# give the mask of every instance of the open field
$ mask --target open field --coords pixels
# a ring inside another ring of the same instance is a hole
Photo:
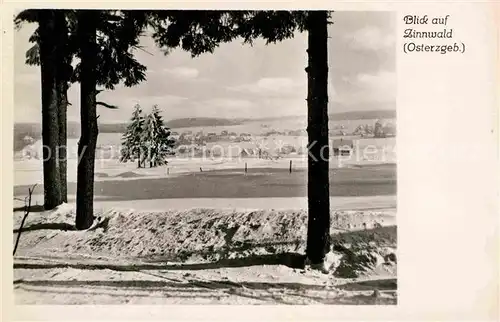
[[[96,205],[104,207],[120,207],[148,210],[177,209],[189,209],[194,207],[213,208],[292,209],[307,209],[306,188],[306,177],[307,160],[304,155],[274,160],[267,160],[255,158],[172,158],[167,166],[154,168],[137,168],[136,163],[121,163],[116,160],[96,159],[95,198]],[[396,164],[369,160],[358,160],[354,157],[350,161],[333,157],[330,163],[331,193],[332,199],[331,204],[332,210],[363,209],[377,209],[396,210]],[[18,198],[24,198],[30,186],[37,183],[33,203],[43,205],[43,177],[41,160],[32,159],[14,161],[14,195]],[[69,159],[68,163],[69,201],[74,203],[76,192],[77,159]],[[100,135],[101,144],[116,142],[119,136],[115,134]],[[381,145],[392,139],[366,139],[367,143]],[[292,159],[293,169],[291,175],[287,170]],[[15,207],[21,207],[23,202],[15,201]],[[245,163],[249,172],[244,174]]]
[[[106,180],[96,182],[94,187],[96,199],[103,195],[108,200],[129,200],[179,198],[253,198],[276,197],[306,197],[307,171],[300,169],[289,173],[287,169],[274,168],[262,168],[260,169],[252,169],[246,174],[241,170],[231,169],[197,172],[162,178],[138,178],[130,180]],[[330,170],[331,183],[330,196],[361,196],[396,195],[396,170],[394,165],[379,165],[356,168],[343,168]],[[20,185],[14,187],[14,196],[20,196],[25,194],[30,185]],[[70,182],[67,193],[76,194],[76,184]],[[39,186],[39,191],[43,191],[43,186]]]

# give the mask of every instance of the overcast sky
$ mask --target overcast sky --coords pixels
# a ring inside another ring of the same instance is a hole
[[[113,91],[101,93],[98,99],[119,106],[119,111],[97,107],[101,122],[121,122],[129,119],[134,105],[139,103],[146,112],[157,103],[166,119],[189,117],[242,117],[246,118],[291,115],[306,115],[306,105],[307,81],[304,69],[307,63],[306,49],[307,45],[307,33],[301,33],[292,39],[273,45],[266,46],[263,41],[256,42],[253,47],[242,44],[240,40],[221,45],[213,54],[208,54],[192,59],[188,53],[177,50],[166,56],[156,48],[152,40],[146,36],[141,43],[150,54],[140,51],[135,52],[137,59],[147,67],[147,80],[134,88],[119,87]],[[333,16],[334,24],[329,27],[329,80],[330,112],[382,109],[394,109],[396,92],[395,55],[395,19],[391,12],[334,12]],[[27,39],[36,26],[29,24],[15,34],[15,122],[41,122],[41,103],[39,67],[31,67],[24,64],[25,51],[30,47]],[[72,104],[68,109],[68,120],[79,120],[79,85],[74,83],[69,92],[69,99]]]

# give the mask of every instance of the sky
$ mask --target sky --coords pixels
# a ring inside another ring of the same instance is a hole
[[[297,33],[294,38],[266,46],[263,40],[256,41],[251,47],[239,40],[220,45],[213,54],[204,54],[196,58],[191,58],[190,54],[179,49],[165,55],[155,45],[150,37],[142,37],[141,44],[147,52],[136,50],[136,59],[147,67],[146,81],[132,88],[118,87],[113,91],[99,93],[98,100],[118,106],[117,111],[98,106],[99,121],[108,123],[121,122],[129,120],[134,106],[139,103],[146,113],[156,103],[166,120],[195,117],[253,118],[307,115],[307,77],[304,69],[307,65],[307,33]],[[329,112],[338,112],[389,109],[395,109],[396,89],[395,58],[395,18],[392,12],[333,12],[333,24],[329,26]],[[15,122],[41,122],[40,68],[24,65],[25,53],[31,46],[28,40],[36,25],[27,25],[15,33],[14,43],[15,57],[14,97],[15,109],[14,114]],[[68,108],[68,121],[79,121],[79,84],[72,84],[68,94],[71,104]]]

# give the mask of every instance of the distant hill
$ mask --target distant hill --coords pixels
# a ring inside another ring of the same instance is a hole
[[[97,126],[99,127],[99,132],[102,133],[125,133],[127,126],[127,124],[125,123],[101,123]]]
[[[332,121],[356,120],[373,119],[392,119],[396,118],[396,110],[372,110],[368,111],[355,111],[336,113],[328,114]]]
[[[178,128],[195,127],[224,126],[239,125],[245,122],[243,119],[237,119],[217,118],[199,117],[194,118],[186,118],[174,119],[166,122],[166,126],[170,128]]]
[[[14,136],[13,141],[14,147],[14,151],[19,151],[24,147],[24,143],[23,139],[25,136],[29,136],[36,140],[41,139],[41,123],[14,123]],[[123,123],[110,124],[102,123],[98,125],[99,127],[99,133],[124,133],[126,128],[127,124]],[[80,123],[70,121],[67,125],[67,133],[68,139],[80,138]]]
[[[14,151],[20,151],[25,145],[23,139],[25,136],[29,136],[36,140],[40,139],[42,135],[41,123],[15,123],[14,128],[13,139]],[[67,134],[68,138],[78,138],[80,131],[80,127],[79,123],[73,122],[68,122],[67,127]]]
[[[329,113],[329,120],[332,121],[359,120],[374,119],[392,119],[396,118],[396,110],[385,110],[379,110],[354,111],[334,113]],[[247,119],[243,122],[266,122],[280,120],[295,120],[299,118],[304,118],[304,116],[284,116],[280,117],[265,118],[251,119]]]
[[[299,118],[303,118],[303,116],[285,116],[281,117],[262,118],[242,119],[214,118],[203,117],[195,118],[186,118],[174,119],[166,122],[166,125],[171,128],[205,127],[238,125],[251,122],[266,122],[280,120],[294,120]],[[357,111],[334,113],[329,114],[331,121],[357,120],[372,119],[391,119],[396,118],[396,110],[370,110],[368,111]]]

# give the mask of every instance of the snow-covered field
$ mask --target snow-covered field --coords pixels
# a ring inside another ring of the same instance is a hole
[[[332,216],[331,225],[333,251],[328,255],[329,275],[302,266],[307,224],[307,199],[293,190],[281,197],[258,195],[259,186],[251,186],[256,182],[268,191],[283,189],[301,178],[288,176],[289,160],[261,160],[250,158],[242,160],[173,159],[167,167],[139,169],[133,163],[121,164],[114,160],[96,160],[96,187],[102,187],[104,192],[96,191],[95,214],[105,219],[105,226],[89,231],[74,231],[75,211],[74,194],[69,194],[69,202],[52,211],[41,211],[36,207],[27,218],[14,261],[14,291],[16,304],[344,304],[397,304],[396,245],[396,197],[393,190],[392,168],[378,167],[372,163],[354,162],[343,167],[332,165],[332,171],[340,169],[338,185],[345,185],[352,181],[347,190],[331,197]],[[42,182],[41,160],[15,160],[15,198],[24,198],[26,186]],[[116,189],[146,189],[154,184],[156,189],[170,183],[183,190],[182,198],[145,196],[134,199],[125,199],[113,194]],[[212,189],[230,191],[231,187],[222,187],[224,179],[245,184],[228,197],[221,196],[205,197],[196,194],[194,185],[214,183]],[[22,201],[14,200],[14,242],[23,216]],[[68,181],[74,184],[76,180],[76,160],[69,160]],[[306,169],[306,159],[293,158],[294,169]],[[40,206],[43,202],[42,190],[36,190],[32,204]],[[382,184],[386,192],[377,194],[366,188]],[[283,187],[274,184],[271,177],[283,176]],[[256,173],[245,176],[242,172],[245,164]],[[356,168],[367,164],[368,170]]]
[[[232,169],[243,171],[246,163],[248,169],[270,168],[283,169],[288,169],[290,161],[292,161],[293,169],[307,169],[307,156],[301,156],[272,160],[253,158],[174,158],[170,159],[168,165],[154,168],[138,168],[134,162],[122,163],[115,159],[100,159],[95,162],[95,181],[114,180],[127,180],[136,179],[139,177],[164,177],[195,172],[199,172],[201,167],[202,171]],[[37,159],[25,159],[14,161],[14,185],[26,185],[43,182],[43,173],[41,165],[42,161]],[[391,162],[383,162],[364,160],[350,160],[338,158],[331,158],[333,159],[330,163],[330,168],[341,168],[368,165],[377,165]],[[68,171],[68,182],[76,182],[77,172],[77,159],[68,159],[67,163]]]

